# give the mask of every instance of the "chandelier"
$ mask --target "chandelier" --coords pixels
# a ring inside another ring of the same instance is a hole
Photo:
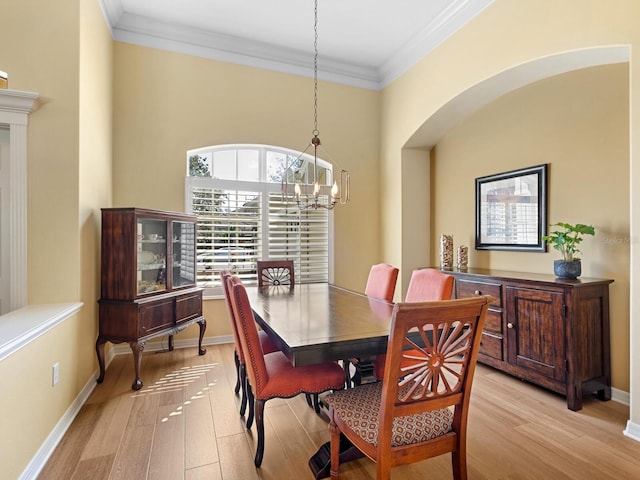
[[[293,193],[297,205],[300,210],[321,208],[329,210],[333,209],[338,203],[345,204],[350,200],[350,176],[347,170],[339,169],[339,176],[336,180],[337,166],[332,162],[332,169],[323,168],[321,173],[318,166],[318,151],[320,147],[325,153],[324,158],[331,158],[323,147],[319,137],[318,120],[318,0],[315,0],[314,13],[314,122],[313,137],[304,151],[290,163],[287,163],[282,182],[283,197],[290,198],[289,186],[293,183]],[[313,167],[311,172],[309,168],[300,168],[307,164],[302,157],[313,149]],[[288,182],[291,177],[292,183]]]

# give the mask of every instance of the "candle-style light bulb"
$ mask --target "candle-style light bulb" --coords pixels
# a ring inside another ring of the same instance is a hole
[[[336,181],[335,183],[335,180],[331,190],[331,194],[332,198],[338,198],[339,192],[339,188]]]
[[[316,197],[319,195],[320,191],[320,187],[318,181],[314,182],[314,186],[313,193],[314,197]]]
[[[297,200],[299,201],[301,194],[301,188],[299,184],[297,183],[295,183],[294,188],[294,192]]]

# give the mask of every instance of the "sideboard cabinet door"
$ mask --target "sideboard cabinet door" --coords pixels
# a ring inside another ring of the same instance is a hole
[[[508,361],[516,366],[528,369],[536,374],[559,381],[564,381],[566,377],[565,355],[565,334],[563,308],[563,293],[514,287],[506,287],[506,300],[508,324],[507,329],[507,341]]]

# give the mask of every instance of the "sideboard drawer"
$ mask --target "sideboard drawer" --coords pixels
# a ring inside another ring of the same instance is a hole
[[[456,298],[466,298],[484,295],[490,295],[495,298],[491,305],[501,307],[501,298],[502,286],[501,284],[491,283],[472,281],[464,279],[456,278],[455,283],[456,287]]]
[[[488,356],[501,360],[503,359],[502,350],[503,352],[502,345],[503,341],[501,337],[490,334],[483,331],[481,339],[479,352]]]
[[[485,318],[485,322],[484,324],[483,331],[488,331],[498,335],[502,335],[502,311],[498,310],[489,309]]]

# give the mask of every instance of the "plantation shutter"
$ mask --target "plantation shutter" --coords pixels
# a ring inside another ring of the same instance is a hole
[[[284,201],[281,193],[269,193],[268,220],[269,228],[268,243],[268,259],[275,260],[294,259],[295,275],[297,283],[328,282],[328,211],[324,209],[309,209],[300,211],[292,198]]]

